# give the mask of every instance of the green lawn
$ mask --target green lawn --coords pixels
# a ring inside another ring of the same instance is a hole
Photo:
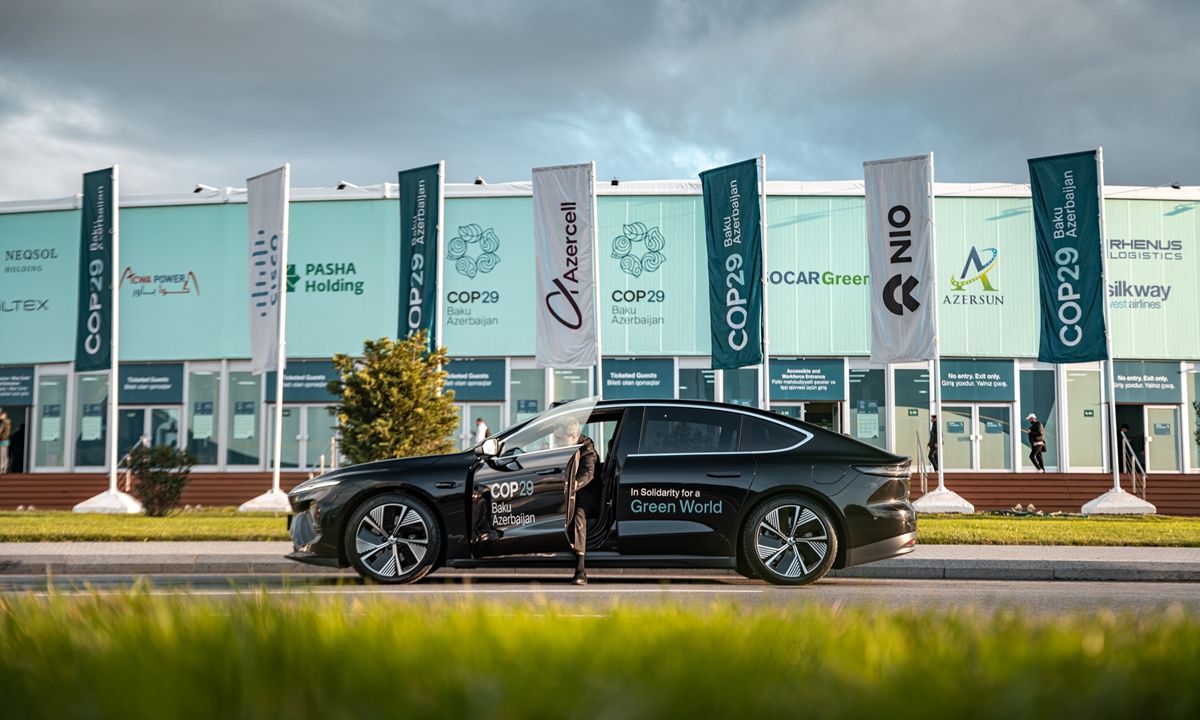
[[[191,541],[224,540],[228,541],[287,540],[286,516],[267,513],[242,513],[230,508],[177,513],[163,518],[153,518],[140,515],[109,515],[79,514],[67,511],[0,512],[0,542],[63,541]]]
[[[703,609],[613,607],[581,617],[577,609],[545,605],[417,603],[292,595],[275,597],[251,593],[237,600],[209,600],[184,596],[0,597],[0,717],[153,719],[478,718],[853,718],[892,716],[923,718],[1200,718],[1200,622],[1177,606],[1135,615],[1105,611],[1032,618],[1008,610],[986,615],[969,609],[893,610],[814,604],[773,610],[722,604]]]

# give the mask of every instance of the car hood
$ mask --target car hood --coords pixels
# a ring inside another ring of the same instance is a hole
[[[474,454],[473,450],[455,453],[397,458],[358,464],[344,467],[326,475],[331,478],[345,476],[348,480],[350,476],[369,473],[389,472],[419,469],[446,463],[457,465],[470,465],[474,460]]]

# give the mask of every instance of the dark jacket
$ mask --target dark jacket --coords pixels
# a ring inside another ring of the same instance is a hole
[[[594,478],[599,459],[592,440],[584,435],[581,439],[582,446],[579,451],[579,458],[575,478],[575,487],[577,491],[588,485]]]
[[[1044,444],[1044,432],[1043,425],[1036,420],[1031,422],[1029,430],[1029,438],[1031,445],[1040,443]]]

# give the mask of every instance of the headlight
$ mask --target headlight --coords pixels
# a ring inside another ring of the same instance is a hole
[[[310,491],[330,487],[339,484],[342,480],[338,478],[324,479],[318,478],[306,481],[298,485],[290,491],[289,495],[296,495]]]

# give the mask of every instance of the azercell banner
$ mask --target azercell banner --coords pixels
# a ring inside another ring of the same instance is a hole
[[[915,362],[933,359],[937,353],[934,282],[935,272],[932,195],[933,167],[931,154],[864,163],[866,222],[869,262],[869,282],[871,302],[871,360],[875,363]]]
[[[251,353],[251,370],[253,374],[260,374],[278,367],[280,336],[284,329],[281,322],[281,308],[285,300],[283,293],[283,281],[286,277],[289,168],[285,166],[247,180],[247,206],[249,233],[249,302]]]
[[[594,244],[593,229],[595,225],[594,167],[590,163],[534,169],[532,173],[536,282],[536,366],[564,369],[589,367],[598,364],[597,321],[595,310]]]
[[[400,216],[400,305],[398,337],[409,337],[423,329],[428,331],[430,345],[439,344],[437,309],[438,293],[442,291],[437,282],[439,261],[437,235],[440,222],[441,165],[437,164],[399,172]]]
[[[1041,335],[1038,359],[1043,362],[1074,363],[1107,359],[1105,332],[1103,262],[1099,223],[1099,188],[1095,150],[1028,160],[1036,233],[1041,305]]]
[[[712,364],[713,369],[733,369],[762,363],[762,249],[757,160],[752,159],[701,173],[707,243]]]
[[[86,173],[83,177],[83,187],[77,331],[75,369],[80,372],[110,369],[112,357],[113,296],[113,230],[117,199],[113,179],[113,168]]]

